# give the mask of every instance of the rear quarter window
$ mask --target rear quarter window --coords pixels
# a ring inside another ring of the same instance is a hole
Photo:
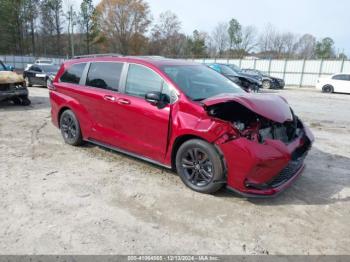
[[[79,84],[85,68],[86,67],[86,63],[80,63],[78,64],[74,64],[69,67],[65,72],[60,79],[60,82],[66,83]]]

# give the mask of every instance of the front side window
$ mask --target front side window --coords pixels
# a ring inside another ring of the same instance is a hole
[[[62,82],[66,83],[79,84],[81,78],[86,65],[86,63],[82,63],[78,64],[74,64],[67,69],[67,70],[62,76],[60,80]]]
[[[226,93],[244,93],[244,91],[237,85],[219,73],[212,70],[206,66],[202,65],[166,65],[161,67],[162,71],[168,75],[188,97],[194,101],[199,101],[218,95]]]
[[[130,64],[129,67],[127,79],[126,84],[125,92],[130,95],[142,97],[144,98],[147,93],[152,92],[161,92],[163,88],[164,81],[159,75],[150,69],[140,65]]]
[[[88,86],[105,89],[116,90],[116,92],[119,88],[120,79],[123,67],[123,63],[107,62],[97,62],[91,64],[87,77],[86,84]]]

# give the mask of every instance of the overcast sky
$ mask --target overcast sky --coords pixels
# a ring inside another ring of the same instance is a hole
[[[177,14],[182,22],[183,31],[189,35],[195,29],[211,32],[218,22],[224,22],[228,21],[233,17],[237,19],[243,25],[253,25],[261,31],[269,22],[281,31],[289,31],[298,34],[310,33],[314,35],[318,38],[329,37],[333,38],[336,44],[337,51],[341,52],[344,48],[346,54],[350,57],[350,0],[243,0],[146,0],[150,5],[153,16],[156,19],[160,13],[169,10]],[[82,0],[64,0],[67,1],[72,1],[79,5]],[[96,4],[100,0],[94,0]]]

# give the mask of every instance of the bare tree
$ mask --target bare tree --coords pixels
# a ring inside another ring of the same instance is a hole
[[[216,48],[216,53],[218,52],[221,57],[227,49],[229,45],[228,27],[229,27],[227,23],[220,22],[215,28],[212,34],[212,36],[215,48]]]
[[[253,26],[247,26],[242,28],[242,41],[239,48],[245,52],[246,53],[248,53],[252,51],[258,46],[257,37],[257,29]]]
[[[304,34],[306,35],[301,36],[296,45],[296,53],[299,59],[300,58],[309,59],[314,58],[316,45],[316,39],[313,35],[309,34]]]
[[[297,36],[294,34],[290,32],[286,32],[288,33],[283,33],[281,37],[284,48],[285,59],[286,58],[291,58],[294,56],[297,45]]]
[[[149,16],[150,10],[148,3],[143,0],[102,0],[96,8],[98,16],[98,23],[101,32],[107,39],[111,40],[112,46],[111,46],[114,50],[123,54],[127,54],[130,52],[136,53],[140,50],[130,50],[132,45],[132,41],[144,41],[143,34],[146,32],[151,21]],[[136,42],[133,46],[140,47]]]
[[[176,14],[175,14],[170,11],[165,12],[160,14],[159,18],[157,22],[152,29],[151,41],[150,45],[151,45],[150,51],[152,54],[156,54],[168,56],[177,56],[179,52],[178,43],[182,37],[180,34],[181,27],[181,23],[178,18]]]
[[[259,41],[260,50],[265,56],[269,56],[271,58],[289,58],[293,57],[296,47],[297,38],[295,34],[288,32],[280,32],[274,27],[270,24],[268,24],[263,32],[260,36]]]

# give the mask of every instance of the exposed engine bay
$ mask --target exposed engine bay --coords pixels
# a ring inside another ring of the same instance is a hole
[[[230,122],[233,128],[238,132],[240,137],[244,137],[252,141],[256,141],[263,144],[267,139],[279,140],[286,144],[290,143],[296,138],[300,136],[303,128],[301,123],[291,110],[294,120],[283,123],[279,123],[268,119],[250,110],[237,102],[227,102],[219,104],[207,108],[208,114],[213,117]]]

